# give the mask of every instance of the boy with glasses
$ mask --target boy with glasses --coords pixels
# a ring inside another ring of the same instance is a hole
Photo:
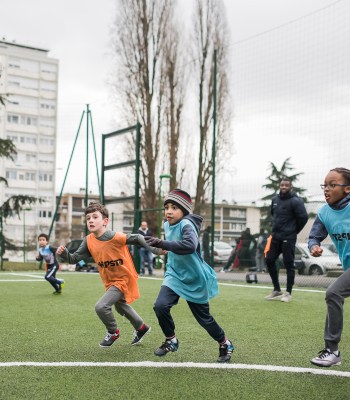
[[[345,298],[350,297],[350,183],[350,170],[343,168],[334,168],[326,175],[324,183],[320,186],[324,191],[326,203],[318,212],[309,235],[308,245],[311,255],[315,257],[321,257],[323,250],[320,243],[329,235],[336,247],[341,262],[345,272],[332,283],[327,289],[325,298],[327,306],[327,311],[324,332],[324,336],[325,348],[318,353],[318,355],[311,360],[312,364],[322,367],[329,367],[341,364],[341,360],[339,348],[343,325],[343,307]]]

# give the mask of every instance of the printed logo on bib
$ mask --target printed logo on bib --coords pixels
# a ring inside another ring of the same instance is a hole
[[[98,265],[99,267],[104,268],[113,267],[123,265],[123,260],[121,259],[116,259],[118,260],[103,261],[99,262]]]

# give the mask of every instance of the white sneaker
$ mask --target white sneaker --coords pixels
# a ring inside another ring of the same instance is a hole
[[[292,297],[290,293],[289,292],[285,292],[287,293],[284,293],[280,299],[280,301],[285,302],[290,302],[292,299]]]
[[[322,367],[329,367],[342,364],[341,363],[340,351],[337,355],[332,352],[328,349],[324,349],[317,354],[319,355],[311,360],[310,360],[312,364]]]
[[[283,295],[284,294],[280,291],[272,291],[269,295],[264,298],[267,300],[275,300],[280,299]]]

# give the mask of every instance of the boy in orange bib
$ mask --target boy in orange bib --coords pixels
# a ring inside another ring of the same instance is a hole
[[[126,317],[135,329],[132,345],[140,344],[146,334],[150,332],[151,327],[145,324],[143,320],[129,304],[140,297],[137,281],[138,275],[135,269],[132,258],[129,252],[128,245],[141,245],[158,255],[167,253],[158,249],[147,245],[143,235],[137,234],[125,234],[107,230],[109,213],[105,206],[94,201],[85,209],[86,222],[90,234],[86,236],[77,251],[72,255],[63,245],[59,246],[56,253],[59,260],[73,264],[92,256],[98,266],[99,273],[105,287],[106,292],[98,301],[95,306],[95,311],[107,329],[106,335],[100,344],[101,347],[110,347],[119,337],[120,333],[112,309],[113,305],[119,314]]]

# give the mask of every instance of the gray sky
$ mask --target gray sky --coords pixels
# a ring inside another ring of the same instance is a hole
[[[227,14],[232,36],[231,53],[232,87],[234,110],[233,128],[234,140],[230,172],[218,177],[217,200],[253,201],[266,194],[261,188],[268,173],[268,165],[271,160],[278,166],[289,156],[297,172],[305,172],[300,182],[312,196],[319,193],[318,187],[327,171],[334,166],[348,166],[350,117],[349,112],[350,61],[349,57],[350,39],[350,2],[346,0],[238,0],[232,1],[226,0]],[[63,178],[83,110],[90,104],[95,134],[106,133],[122,127],[116,125],[116,114],[112,106],[108,82],[113,66],[110,50],[110,30],[115,14],[115,1],[67,0],[1,0],[0,35],[10,41],[50,49],[50,56],[60,60],[59,89],[57,165],[57,190],[61,189]],[[85,164],[83,143],[76,151],[65,190],[77,190],[85,185],[85,178],[80,182],[72,177],[74,171],[81,170]],[[79,135],[84,136],[85,127]]]

